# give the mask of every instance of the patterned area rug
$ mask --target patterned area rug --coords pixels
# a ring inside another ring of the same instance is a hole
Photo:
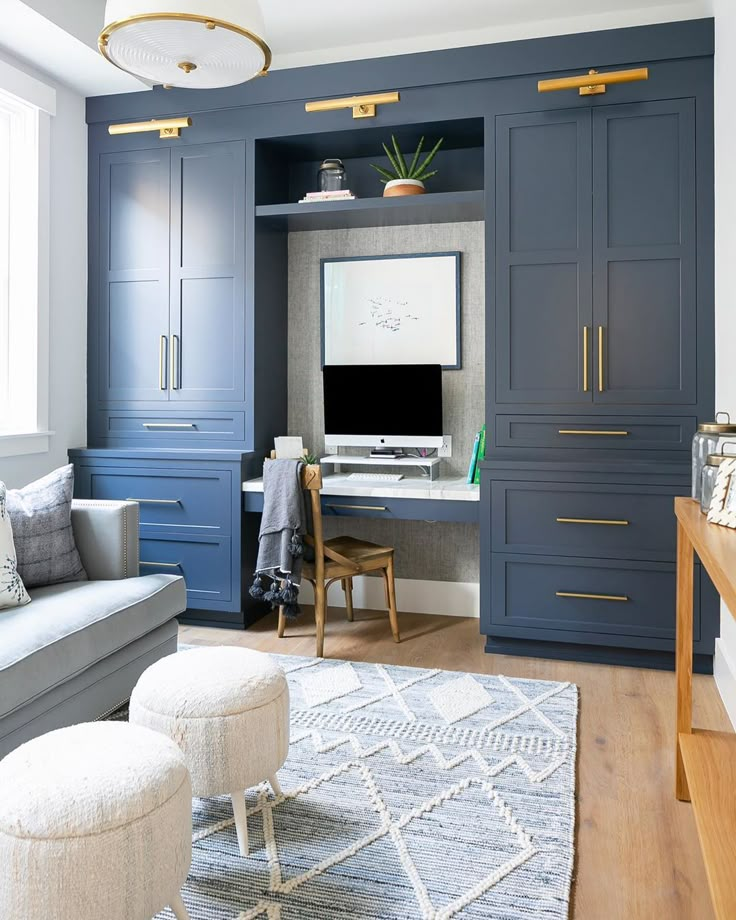
[[[572,684],[275,655],[287,673],[291,696],[291,741],[289,758],[279,774],[284,796],[275,797],[267,784],[247,791],[250,857],[240,858],[229,797],[194,800],[193,862],[183,897],[193,920],[322,920],[330,918],[422,918],[426,920],[549,920],[567,917],[574,849],[577,688]],[[158,918],[173,917],[167,909]]]

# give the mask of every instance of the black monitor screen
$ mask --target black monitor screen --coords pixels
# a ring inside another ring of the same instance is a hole
[[[377,435],[418,437],[425,436],[442,436],[443,432],[441,365],[328,365],[323,368],[325,431],[326,435]]]

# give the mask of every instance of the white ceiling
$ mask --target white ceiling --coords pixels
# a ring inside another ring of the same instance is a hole
[[[283,68],[566,33],[646,24],[712,15],[712,0],[514,0],[370,0],[340,0],[335,4],[297,0],[261,0],[269,43],[274,53],[274,68]],[[0,48],[38,67],[88,96],[147,88],[100,58],[95,40],[103,24],[105,0],[0,0]]]

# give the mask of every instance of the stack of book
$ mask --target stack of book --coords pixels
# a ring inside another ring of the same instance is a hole
[[[334,191],[308,192],[304,198],[300,199],[299,203],[307,203],[324,201],[343,200],[353,200],[356,196],[349,190],[338,190]]]
[[[485,423],[476,435],[470,462],[467,479],[467,484],[480,484],[480,467],[479,462],[485,459],[486,447],[486,427]]]

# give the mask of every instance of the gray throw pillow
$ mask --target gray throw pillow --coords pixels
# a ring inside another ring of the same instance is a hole
[[[17,559],[17,570],[26,588],[88,579],[75,544],[71,521],[71,506],[74,482],[73,465],[67,465],[32,483],[19,490],[7,490],[7,511],[11,521]]]

